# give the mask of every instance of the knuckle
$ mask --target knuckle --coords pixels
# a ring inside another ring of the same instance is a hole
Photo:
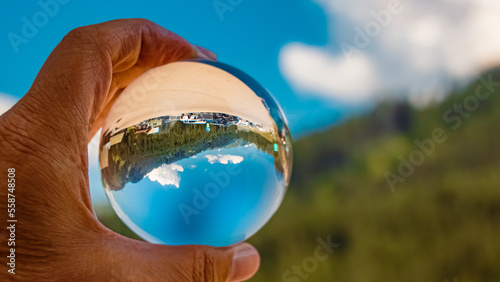
[[[108,40],[107,40],[110,35],[108,29],[100,24],[95,25],[83,26],[76,28],[72,30],[63,38],[62,43],[66,43],[71,49],[76,45],[84,49],[80,51],[82,52],[89,51],[94,52],[98,52],[107,44]]]
[[[68,32],[67,36],[74,37],[78,37],[82,35],[87,33],[88,29],[88,26],[82,26],[80,27],[74,28],[74,29]]]
[[[92,35],[95,30],[96,29],[92,26],[81,26],[83,27],[78,27],[70,31],[65,37],[65,39],[87,39],[92,36]]]
[[[132,20],[139,24],[144,25],[156,25],[155,23],[150,20],[142,18],[137,18]]]
[[[194,254],[194,259],[193,272],[192,270],[193,276],[193,281],[198,282],[204,281],[202,282],[223,281],[218,278],[219,272],[217,266],[217,259],[214,253],[209,251],[204,248],[197,248],[193,250]]]
[[[80,48],[80,53],[90,54],[99,51],[101,45],[99,38],[101,38],[101,31],[94,26],[82,26],[74,29],[67,33],[65,37],[62,39],[61,44],[69,49],[74,49],[75,46],[79,46],[77,47]]]

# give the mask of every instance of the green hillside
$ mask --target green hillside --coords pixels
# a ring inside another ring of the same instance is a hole
[[[500,119],[500,83],[485,85],[478,81],[463,90],[457,91],[441,104],[420,111],[403,103],[379,106],[371,115],[351,120],[335,128],[297,140],[294,144],[294,175],[287,195],[281,207],[269,223],[249,241],[261,251],[262,263],[259,273],[251,281],[406,281],[481,281],[500,281],[500,157],[498,123]],[[121,232],[127,232],[111,213],[100,217],[105,224]],[[500,82],[500,71],[495,71],[482,76]],[[334,244],[331,255],[323,246],[329,239]]]

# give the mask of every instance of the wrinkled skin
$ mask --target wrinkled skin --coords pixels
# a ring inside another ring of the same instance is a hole
[[[53,51],[44,64],[27,94],[10,110],[0,117],[0,198],[2,230],[0,248],[2,252],[0,281],[16,280],[129,281],[236,281],[248,279],[257,271],[259,264],[259,255],[253,247],[245,243],[225,248],[216,248],[205,246],[172,246],[156,245],[127,238],[113,232],[101,224],[93,214],[89,193],[87,143],[100,127],[112,102],[130,82],[150,68],[178,60],[198,58],[215,59],[215,55],[204,49],[192,45],[180,37],[147,20],[134,19],[130,20],[118,20],[75,29],[68,34]],[[8,239],[7,222],[7,171],[11,166],[16,169],[16,265],[15,276],[7,272]]]

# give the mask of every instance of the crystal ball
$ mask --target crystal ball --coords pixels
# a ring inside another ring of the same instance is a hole
[[[123,222],[133,231],[145,240],[154,243],[173,245],[199,244],[219,247],[231,245],[247,239],[254,234],[267,222],[280,206],[289,182],[292,165],[291,137],[283,111],[271,94],[247,74],[231,66],[219,62],[205,61],[181,61],[154,68],[141,75],[125,89],[114,102],[105,121],[101,132],[99,150],[99,161],[104,189],[112,207]]]

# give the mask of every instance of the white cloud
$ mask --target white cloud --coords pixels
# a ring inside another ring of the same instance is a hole
[[[180,181],[180,177],[179,172],[183,172],[184,170],[182,166],[175,164],[163,164],[163,165],[153,170],[145,176],[152,181],[156,181],[163,186],[170,185],[176,186],[174,187],[179,188]]]
[[[354,0],[348,1],[316,0],[325,10],[329,20],[328,33],[330,44],[321,48],[295,42],[285,45],[280,52],[280,68],[284,76],[299,93],[311,93],[337,101],[356,103],[384,98],[392,98],[396,95],[408,95],[413,104],[424,105],[441,98],[453,81],[472,79],[482,71],[500,64],[500,34],[497,29],[500,24],[500,2],[488,0],[422,0],[418,1],[376,0]],[[379,93],[393,93],[388,96],[382,97]],[[354,48],[341,50],[348,45]]]
[[[17,101],[18,99],[10,95],[3,93],[0,92],[0,115],[1,115],[11,108]]]
[[[292,43],[284,47],[280,54],[283,58],[281,67],[285,77],[290,78],[290,83],[300,91],[311,91],[327,97],[339,95],[338,99],[346,99],[357,102],[366,99],[376,84],[376,73],[370,58],[364,55],[359,55],[348,61],[341,57],[332,56],[327,51],[320,48],[311,47],[301,43]]]
[[[205,156],[210,164],[214,164],[214,163],[218,162],[222,164],[227,164],[230,162],[234,164],[237,164],[243,161],[245,159],[241,156],[229,155],[230,154],[224,155],[218,154],[217,156],[213,155],[207,155]]]

